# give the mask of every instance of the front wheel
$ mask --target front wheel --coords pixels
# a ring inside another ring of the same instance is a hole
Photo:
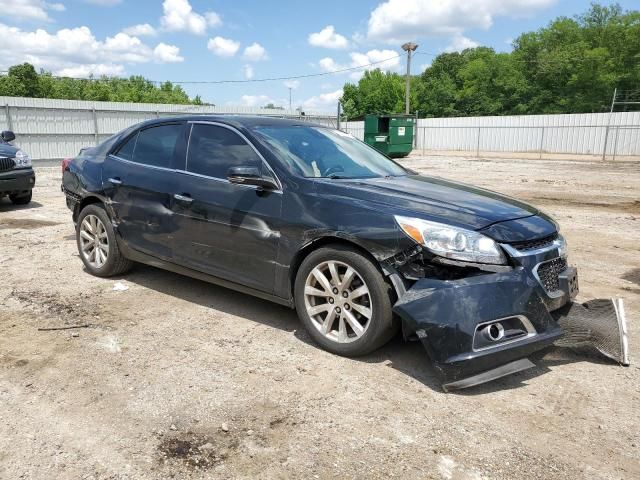
[[[79,215],[76,230],[77,245],[80,256],[86,268],[91,274],[101,277],[108,277],[123,273],[130,269],[132,262],[124,257],[118,247],[113,226],[104,208],[99,204],[91,204],[83,209]]]
[[[313,339],[326,350],[344,356],[358,356],[367,354],[380,347],[390,339],[395,332],[393,321],[390,288],[377,268],[368,258],[357,251],[340,245],[317,249],[302,262],[296,277],[294,293],[298,316]]]
[[[25,205],[30,203],[32,199],[32,190],[29,190],[28,193],[23,194],[19,195],[10,195],[9,197],[11,201],[14,205]]]

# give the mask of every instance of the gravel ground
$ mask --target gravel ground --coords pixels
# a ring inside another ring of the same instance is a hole
[[[4,199],[0,209],[0,478],[76,479],[81,478],[389,478],[640,478],[640,369],[637,364],[640,298],[640,169],[638,163],[624,163],[411,157],[405,163],[426,173],[472,183],[527,200],[557,218],[570,245],[570,260],[580,268],[581,300],[622,295],[627,301],[632,365],[626,369],[601,359],[554,347],[534,358],[534,369],[455,394],[443,394],[421,345],[396,339],[372,355],[356,360],[337,357],[316,348],[298,323],[293,310],[151,267],[139,266],[123,278],[101,279],[86,274],[76,251],[73,226],[60,189],[59,167],[37,167],[38,180],[31,206],[16,208]],[[37,328],[88,325],[74,330],[41,331]],[[123,291],[113,290],[118,282],[129,288]]]

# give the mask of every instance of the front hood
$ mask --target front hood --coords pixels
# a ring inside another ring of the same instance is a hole
[[[0,157],[4,157],[13,158],[19,149],[7,143],[1,142],[0,143]]]
[[[376,204],[387,213],[418,217],[475,230],[481,229],[500,222],[533,216],[539,213],[535,207],[503,195],[476,187],[443,179],[418,175],[411,176],[368,179],[322,179],[317,182],[319,194],[340,196]]]

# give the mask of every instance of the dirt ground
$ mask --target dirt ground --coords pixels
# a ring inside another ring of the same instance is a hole
[[[0,478],[76,479],[203,478],[438,478],[449,479],[512,478],[640,478],[640,363],[640,321],[640,164],[623,163],[411,157],[405,163],[426,173],[472,183],[525,199],[557,218],[570,245],[570,261],[580,269],[581,299],[621,296],[627,301],[632,366],[627,368],[555,347],[533,359],[537,368],[456,394],[443,393],[421,345],[396,339],[374,354],[356,360],[337,357],[316,348],[289,309],[208,284],[142,265],[123,278],[101,279],[86,274],[77,253],[72,222],[60,189],[60,167],[40,167],[32,205],[16,208],[5,199],[0,204]],[[89,328],[39,332],[42,328],[89,324]],[[118,281],[128,290],[113,290]]]

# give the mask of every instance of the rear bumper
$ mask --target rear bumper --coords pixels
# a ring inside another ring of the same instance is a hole
[[[465,384],[462,380],[474,377],[487,381],[512,372],[506,366],[552,344],[563,335],[563,331],[549,312],[568,304],[578,291],[561,282],[560,290],[549,295],[529,268],[517,267],[507,272],[485,274],[453,281],[426,279],[418,280],[394,306],[394,311],[402,318],[404,331],[416,334],[428,353],[445,389],[450,385],[454,388],[464,388],[455,385]],[[523,329],[515,328],[507,331],[504,338],[498,341],[489,341],[482,337],[484,327],[488,324],[499,320],[502,325],[521,325]],[[569,268],[566,272],[575,273],[575,269]]]
[[[35,174],[32,168],[27,168],[23,169],[15,169],[0,173],[0,195],[18,194],[25,193],[32,189],[35,184]]]

